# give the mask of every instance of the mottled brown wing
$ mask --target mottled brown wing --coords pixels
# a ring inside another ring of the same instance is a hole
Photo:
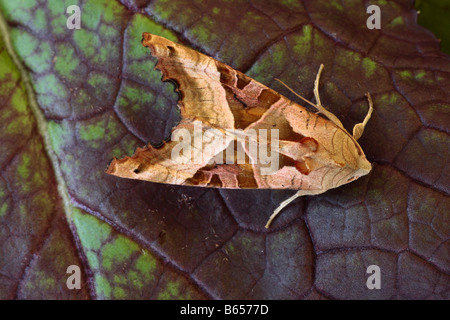
[[[144,32],[142,44],[150,48],[152,55],[159,59],[156,68],[163,73],[163,80],[171,80],[177,83],[181,98],[179,104],[183,119],[196,118],[210,123],[210,125],[228,129],[244,129],[251,124],[261,118],[266,111],[275,105],[279,107],[292,102],[278,93],[253,79],[223,63],[189,48],[175,43],[165,38]],[[297,104],[297,108],[305,109]]]
[[[233,116],[228,105],[224,91],[220,81],[221,76],[215,64],[215,60],[194,50],[173,42],[165,38],[144,32],[142,43],[146,47],[150,48],[152,55],[159,59],[155,68],[161,71],[163,75],[162,80],[170,80],[177,83],[177,90],[180,94],[181,98],[178,102],[183,120],[196,118],[211,125],[223,128],[233,129]]]
[[[202,141],[201,148],[193,144],[189,144],[189,150],[182,150],[175,152],[180,141],[169,141],[156,148],[150,145],[143,148],[138,148],[133,156],[120,159],[114,159],[109,166],[106,173],[121,177],[163,183],[183,185],[196,174],[199,169],[207,167],[211,160],[229,144],[230,140],[225,140],[220,144],[215,143],[217,137],[212,137],[209,141],[206,140]],[[184,120],[174,129],[182,131],[191,137],[199,134],[195,132],[197,120]],[[203,125],[201,134],[212,128]]]

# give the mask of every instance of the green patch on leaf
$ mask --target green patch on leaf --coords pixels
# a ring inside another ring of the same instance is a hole
[[[312,29],[311,25],[304,25],[303,29],[301,34],[294,37],[295,47],[294,45],[293,50],[294,54],[304,56],[302,55],[306,55],[309,52],[311,48],[312,38]]]
[[[43,8],[39,8],[34,11],[34,16],[33,20],[34,22],[34,28],[38,30],[37,31],[43,32],[47,30],[47,19],[45,11],[44,12]]]
[[[50,121],[48,124],[48,130],[52,145],[53,150],[58,153],[61,154],[65,151],[63,149],[67,142],[71,140],[70,139],[71,133],[69,128],[63,123],[58,123],[54,121]]]
[[[383,94],[377,97],[380,103],[379,104],[380,107],[385,106],[390,106],[394,105],[400,101],[401,97],[398,93],[396,93],[392,92],[394,93],[389,93]]]
[[[40,271],[35,273],[36,280],[35,280],[37,283],[37,287],[42,290],[47,290],[52,289],[57,285],[55,277],[47,275],[49,274]]]
[[[107,117],[99,118],[92,119],[86,122],[80,122],[77,124],[79,137],[83,140],[90,143],[89,146],[93,148],[99,148],[102,142],[107,142],[112,140],[118,137],[123,133],[123,129],[119,125],[116,118],[111,115]]]
[[[21,11],[27,11],[37,6],[37,1],[35,0],[22,0],[20,1],[4,1],[0,2],[0,7],[5,15],[9,15],[13,14],[15,15],[19,15]]]
[[[68,18],[68,14],[66,14],[66,9],[71,5],[75,4],[73,0],[47,0],[48,6],[50,13],[53,17],[61,15],[62,13],[67,15]]]
[[[336,56],[336,60],[339,65],[343,67],[344,66],[349,70],[354,70],[360,67],[360,64],[362,60],[362,56],[358,53],[350,50],[338,50]]]
[[[0,50],[0,64],[3,68],[0,68],[0,79],[2,87],[6,84],[9,86],[3,88],[8,89],[8,91],[1,90],[0,95],[6,95],[15,85],[16,80],[19,78],[19,74],[17,69],[16,69],[12,60],[8,54],[6,50]],[[3,42],[0,37],[0,48],[3,47]]]
[[[68,93],[66,88],[54,74],[48,74],[38,78],[35,83],[35,88],[37,93],[57,98],[64,99],[68,97]]]
[[[119,106],[126,108],[131,108],[134,112],[144,107],[147,107],[154,104],[155,98],[153,94],[147,90],[145,91],[142,89],[136,87],[126,86],[123,90],[123,96],[119,100]]]
[[[32,139],[30,143],[28,144],[27,149],[20,153],[14,164],[16,172],[16,176],[12,184],[16,186],[20,192],[24,194],[33,190],[37,191],[46,186],[48,183],[49,176],[47,160],[43,154],[44,150],[42,145],[38,139]],[[51,204],[46,200],[50,200],[37,192],[32,199],[32,201],[37,201],[35,209],[38,204],[43,206]]]
[[[100,265],[99,263],[99,259],[97,253],[93,251],[87,251],[86,254],[87,259],[90,267],[94,270],[95,270],[99,269]]]
[[[33,18],[31,14],[33,10],[38,4],[36,0],[31,0],[13,1],[8,0],[4,1],[0,1],[0,8],[5,16],[8,18],[14,17],[15,21],[28,25],[33,22]]]
[[[9,206],[8,205],[5,201],[0,207],[0,218],[4,217],[8,211]]]
[[[113,26],[102,24],[99,30],[99,32],[102,36],[110,39],[114,38],[121,37],[121,35],[117,29]],[[113,43],[112,45],[114,45]]]
[[[424,85],[431,86],[435,85],[435,77],[434,72],[422,70],[418,70],[414,72],[414,77],[417,81],[419,83]]]
[[[217,34],[211,32],[211,28],[213,24],[214,23],[212,19],[207,16],[203,16],[200,22],[194,25],[191,30],[190,30],[193,37],[194,38],[195,38],[198,43],[209,43],[213,42],[217,40]]]
[[[93,216],[82,213],[79,209],[73,208],[72,217],[74,223],[76,227],[83,247],[88,250],[99,250],[102,246],[105,241],[110,237],[111,233],[111,227],[105,223],[99,220]]]
[[[95,140],[102,139],[104,136],[105,132],[105,128],[101,125],[96,124],[94,125],[90,125],[82,126],[80,129],[80,137],[84,140],[90,141],[91,140]]]
[[[399,16],[400,17],[397,17],[391,21],[390,25],[392,26],[396,26],[404,24],[404,20],[403,17]]]
[[[57,72],[62,76],[67,79],[72,81],[74,77],[74,71],[79,67],[81,62],[76,53],[74,49],[71,45],[63,44],[58,45],[56,50],[57,52],[56,59],[54,67],[56,72]]]
[[[295,8],[296,9],[301,8],[301,5],[299,1],[295,0],[281,0],[280,3],[282,5],[283,5],[291,10]]]
[[[92,30],[96,30],[100,23],[104,22],[109,23],[113,23],[118,17],[124,13],[124,9],[118,2],[105,0],[99,0],[95,1],[91,0],[86,2],[82,9],[83,15],[82,19],[83,25],[87,28]]]
[[[90,268],[95,272],[95,287],[98,298],[123,298],[131,296],[141,297],[145,295],[145,291],[141,292],[140,290],[147,290],[157,284],[162,271],[162,266],[152,254],[146,250],[144,250],[135,242],[122,235],[115,232],[109,225],[95,217],[87,214],[81,213],[79,209],[74,209],[72,216],[78,234],[85,252]]]
[[[39,41],[39,40],[34,37],[30,34],[29,33],[19,29],[13,28],[11,31],[11,36],[14,41],[13,46],[14,44],[14,49],[21,54],[21,55],[26,57],[31,55],[32,53],[36,51]]]
[[[111,297],[111,286],[108,280],[105,276],[96,273],[95,278],[95,288],[97,297],[105,299],[110,299]]]
[[[73,37],[78,49],[87,57],[90,58],[96,54],[97,50],[101,45],[101,42],[99,37],[95,32],[89,31],[85,29],[81,29],[76,32],[75,32]]]
[[[127,282],[127,278],[123,275],[115,274],[113,277],[113,282],[116,284],[120,284],[125,285]]]
[[[115,287],[113,291],[113,297],[116,299],[122,299],[126,297],[126,293],[125,293],[124,289],[123,289],[119,287]]]
[[[146,251],[145,251],[136,259],[135,263],[135,267],[139,272],[141,277],[146,281],[150,281],[154,280],[154,276],[153,273],[155,272],[157,265],[157,260]]]
[[[405,80],[409,80],[413,78],[413,73],[409,70],[402,70],[397,72],[401,78]]]
[[[24,128],[30,128],[31,124],[33,123],[31,119],[28,114],[27,115],[19,116],[14,117],[12,121],[7,124],[6,127],[4,127],[0,130],[7,134],[11,136],[18,135],[22,133],[23,133]]]
[[[362,61],[362,66],[365,72],[366,77],[369,77],[373,75],[377,67],[377,63],[373,60],[367,57],[365,57]]]
[[[176,8],[175,7],[173,2],[167,1],[159,1],[153,6],[152,11],[152,12],[161,19],[164,20],[168,19],[171,15],[172,16]]]
[[[106,100],[108,97],[109,93],[113,90],[114,86],[113,78],[112,80],[110,76],[109,76],[103,73],[95,72],[93,72],[88,76],[87,83],[91,88],[93,92],[93,96],[94,96],[99,100]]]
[[[168,282],[163,290],[158,294],[157,299],[162,300],[168,300],[179,299],[180,293],[180,284],[177,282]]]
[[[27,102],[26,96],[24,92],[23,88],[22,86],[17,89],[19,90],[15,90],[10,100],[10,103],[14,109],[16,111],[20,114],[24,114],[28,115]]]
[[[137,244],[122,236],[118,236],[114,241],[106,244],[102,249],[102,265],[106,270],[110,270],[117,264],[122,264],[129,259],[132,254],[136,252],[139,248]]]
[[[27,179],[30,175],[30,162],[31,158],[30,155],[26,154],[24,154],[21,159],[21,161],[18,167],[17,168],[19,176],[23,179]]]
[[[422,70],[418,71],[415,75],[416,79],[422,79],[425,75],[426,74],[424,70]]]
[[[328,4],[335,8],[339,11],[341,11],[345,8],[337,1],[332,1],[328,2]]]

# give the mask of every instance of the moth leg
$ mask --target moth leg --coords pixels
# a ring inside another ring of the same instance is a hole
[[[270,225],[274,219],[283,209],[297,198],[301,196],[308,195],[312,195],[319,194],[323,192],[322,190],[298,190],[294,195],[287,199],[282,202],[272,214],[264,227],[268,229]]]
[[[371,117],[373,110],[373,102],[371,98],[370,93],[366,93],[366,96],[368,100],[369,108],[369,109],[362,123],[359,123],[354,126],[353,131],[353,138],[356,140],[358,140],[362,135],[365,127]]]
[[[314,105],[319,112],[323,114],[330,120],[334,123],[341,128],[345,130],[340,120],[332,113],[325,109],[326,108],[322,106],[320,99],[319,90],[319,82],[321,74],[325,65],[321,64],[318,71],[314,84],[314,93],[317,104],[318,105]]]

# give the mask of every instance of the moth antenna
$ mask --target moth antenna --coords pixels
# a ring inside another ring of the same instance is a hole
[[[318,106],[305,98],[297,93],[291,88],[281,80],[277,78],[274,79],[279,82],[283,85],[290,91],[295,95],[307,103],[315,107],[315,108],[319,109]]]
[[[314,94],[316,99],[317,105],[318,110],[339,127],[345,131],[346,131],[341,122],[334,114],[330,112],[321,104],[319,92],[319,82],[321,74],[325,65],[321,64],[318,71],[314,84]]]
[[[340,120],[332,113],[325,109],[322,105],[320,100],[319,93],[318,89],[320,76],[325,65],[321,64],[317,74],[316,77],[314,84],[314,93],[317,103],[318,104],[314,104],[308,100],[298,94],[292,89],[280,80],[278,79],[274,79],[281,83],[293,93],[298,97],[313,106],[321,113],[324,115],[331,121],[339,127],[344,130],[345,130]]]

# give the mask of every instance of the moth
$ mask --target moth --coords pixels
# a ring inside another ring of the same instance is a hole
[[[134,155],[112,160],[106,172],[119,177],[178,185],[225,188],[280,189],[299,190],[293,196],[282,202],[269,218],[266,229],[282,209],[298,197],[306,195],[316,195],[350,182],[371,172],[371,165],[357,141],[374,111],[370,94],[366,94],[369,106],[368,112],[363,122],[355,125],[352,135],[343,126],[337,117],[322,106],[319,95],[319,81],[323,66],[319,68],[314,85],[315,104],[297,94],[280,80],[284,85],[301,99],[317,109],[318,113],[312,112],[244,74],[213,58],[159,36],[144,32],[142,44],[150,49],[152,55],[158,59],[155,68],[162,72],[162,81],[174,82],[180,97],[178,103],[183,120],[173,129],[171,139],[157,148],[149,144],[142,148],[137,148]]]

